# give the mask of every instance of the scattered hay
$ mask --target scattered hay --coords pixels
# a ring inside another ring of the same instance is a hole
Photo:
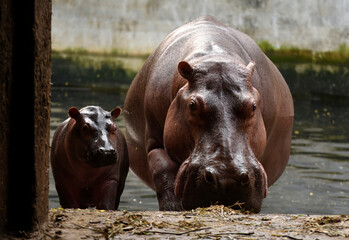
[[[151,212],[147,211],[139,212],[60,209],[56,210],[51,209],[50,212],[48,228],[41,239],[161,239],[196,239],[200,238],[209,239],[329,239],[347,239],[349,236],[349,215],[320,216],[267,214],[254,214],[233,209],[233,208],[220,205],[215,205],[208,208],[198,208],[192,211],[178,212]]]

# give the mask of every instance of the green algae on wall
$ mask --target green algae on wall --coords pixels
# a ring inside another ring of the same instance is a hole
[[[275,47],[267,41],[263,40],[258,43],[259,46],[266,55],[275,63],[285,62],[290,63],[306,63],[323,64],[338,65],[349,66],[349,46],[344,43],[339,45],[336,50],[330,51],[317,52],[307,49],[300,49],[296,47],[292,46],[282,46],[279,48]]]
[[[334,96],[349,97],[349,68],[344,66],[329,65],[325,65],[308,63],[301,64],[293,63],[276,63],[276,65],[284,77],[293,95],[325,95]]]
[[[123,63],[114,57],[108,56],[98,56],[89,54],[86,50],[82,49],[61,52],[54,51],[52,54],[52,80],[53,86],[77,86],[82,87],[105,88],[122,88],[127,89],[132,80],[136,74],[136,71],[128,69],[123,65]]]
[[[349,47],[345,44],[341,44],[336,50],[332,51],[316,52],[306,49],[300,49],[296,47],[291,47],[281,46],[280,48],[276,48],[267,41],[262,41],[258,43],[263,51],[278,68],[284,77],[293,95],[307,95],[311,94],[349,97]]]
[[[262,41],[258,44],[265,53],[278,68],[284,77],[291,90],[292,94],[326,94],[334,96],[349,96],[349,46],[342,44],[335,51],[317,52],[309,50],[283,46],[279,48],[274,47],[268,41]],[[129,85],[145,61],[147,56],[123,56],[138,62],[131,68],[129,63],[122,62],[116,52],[108,52],[102,53],[90,52],[82,48],[68,49],[60,52],[54,51],[52,55],[52,62],[53,70],[52,81],[55,86],[74,86],[94,88],[113,89],[120,89],[126,93]]]

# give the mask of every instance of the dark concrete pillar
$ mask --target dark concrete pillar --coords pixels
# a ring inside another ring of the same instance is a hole
[[[10,34],[13,25],[12,18],[9,11],[10,7],[9,5],[10,1],[0,0],[0,232],[4,230],[7,223],[7,206],[8,176],[8,160],[9,126],[9,114],[10,105],[9,100],[12,75],[11,63],[12,55],[12,34]]]
[[[0,110],[0,232],[6,231],[15,232],[36,230],[38,226],[46,222],[48,211],[48,203],[49,135],[50,93],[51,63],[51,10],[52,2],[48,0],[28,0],[24,1],[8,0],[0,0]]]

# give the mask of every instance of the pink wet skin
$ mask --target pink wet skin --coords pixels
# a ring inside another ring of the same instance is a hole
[[[216,202],[229,206],[237,201],[245,203],[246,209],[257,212],[261,210],[263,200],[267,195],[268,189],[283,173],[289,159],[294,114],[293,101],[288,86],[279,71],[250,37],[243,33],[224,25],[210,16],[203,16],[175,30],[167,36],[148,59],[131,84],[125,100],[125,109],[126,139],[128,146],[130,161],[130,166],[134,173],[156,192],[160,210],[181,210],[207,206]]]
[[[110,112],[104,111],[101,107],[89,106],[79,110],[74,107],[69,109],[68,113],[70,117],[59,126],[56,130],[52,140],[51,155],[51,166],[60,203],[63,208],[80,208],[95,207],[98,209],[115,210],[118,208],[120,197],[124,187],[129,165],[128,155],[126,142],[122,133],[119,128],[115,125],[114,120],[121,114],[121,108],[117,107]]]

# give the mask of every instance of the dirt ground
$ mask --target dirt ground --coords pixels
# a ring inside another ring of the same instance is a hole
[[[46,227],[37,233],[28,237],[31,239],[40,239],[44,240],[57,239],[153,239],[234,239],[337,239],[349,239],[349,215],[332,215],[328,216],[320,215],[302,215],[254,214],[244,213],[222,206],[213,206],[209,208],[199,208],[195,210],[183,212],[170,212],[146,211],[138,212],[93,210],[53,209],[50,210],[48,223]]]

